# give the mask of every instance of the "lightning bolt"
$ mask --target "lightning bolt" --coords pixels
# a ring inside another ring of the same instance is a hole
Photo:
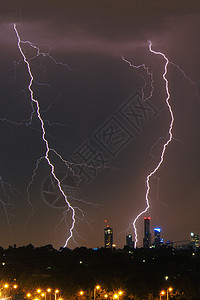
[[[143,75],[142,76],[144,80],[144,86],[142,88],[142,99],[145,101],[149,100],[152,96],[154,92],[154,87],[153,72],[152,74],[149,70],[149,67],[144,64],[136,65],[133,64],[122,56],[122,60],[127,63],[130,65],[128,66],[138,69],[143,68],[146,72],[146,73],[150,78],[150,83],[151,89],[149,95],[150,96],[145,97],[145,90],[147,83]]]
[[[185,79],[190,83],[193,88],[195,92],[195,96],[199,98],[200,98],[200,97],[198,89],[197,83],[194,82],[185,72],[181,67],[173,62],[170,61],[169,63],[179,70],[182,74]]]
[[[17,192],[19,195],[19,192],[13,188],[9,183],[4,181],[2,177],[0,175],[0,191],[1,189],[0,198],[0,204],[2,204],[3,208],[7,223],[8,226],[11,234],[12,239],[13,237],[13,232],[10,220],[10,217],[14,217],[14,215],[10,215],[12,214],[8,212],[8,206],[13,207],[13,202],[11,202],[10,197],[10,195],[15,196]]]
[[[164,143],[160,157],[160,159],[158,163],[151,173],[146,177],[146,192],[145,196],[146,204],[146,208],[140,213],[136,217],[132,224],[134,229],[135,237],[135,248],[138,241],[138,236],[137,232],[136,223],[140,216],[147,212],[150,207],[149,199],[150,189],[150,180],[153,175],[157,172],[163,162],[165,153],[168,146],[172,139],[182,143],[183,146],[183,142],[173,137],[172,132],[174,121],[174,117],[173,112],[171,106],[169,102],[170,98],[169,85],[168,81],[166,77],[168,70],[168,65],[174,66],[183,76],[190,84],[193,88],[195,92],[195,96],[199,98],[200,97],[197,84],[189,77],[181,67],[168,59],[164,53],[157,51],[152,50],[152,43],[153,42],[149,41],[149,45],[148,47],[151,54],[159,55],[163,57],[165,61],[164,72],[162,76],[165,82],[165,88],[167,96],[165,100],[171,117],[171,121],[169,126],[168,135],[168,140]],[[150,76],[151,86],[150,96],[146,97],[145,96],[146,81],[144,76],[142,76],[144,80],[144,85],[142,88],[142,100],[148,100],[152,97],[154,90],[154,84],[153,73],[149,72],[149,67],[145,64],[135,65],[133,64],[122,56],[123,61],[129,64],[129,66],[134,68],[139,69],[143,68],[148,76]],[[151,155],[152,148],[156,146],[162,139],[166,139],[166,137],[160,137],[156,143],[151,147],[150,153]],[[130,224],[129,227],[130,229]]]
[[[53,163],[51,161],[49,157],[49,154],[51,150],[49,146],[49,143],[46,137],[45,126],[44,120],[42,118],[40,111],[40,107],[39,102],[38,100],[34,98],[34,93],[32,87],[32,86],[34,79],[31,69],[30,64],[21,46],[22,41],[18,32],[16,24],[14,24],[13,27],[17,37],[18,43],[17,41],[18,48],[22,56],[24,63],[26,64],[28,73],[30,77],[30,81],[28,86],[28,90],[29,90],[31,102],[32,104],[34,103],[36,107],[36,111],[35,109],[36,114],[41,126],[42,135],[42,139],[44,143],[46,149],[44,158],[49,166],[51,170],[51,173],[53,177],[56,181],[60,192],[64,199],[68,207],[68,210],[70,210],[72,214],[72,222],[71,226],[69,230],[69,235],[67,238],[63,247],[66,247],[70,239],[73,238],[73,232],[75,225],[76,220],[75,217],[75,210],[71,205],[67,198],[67,196],[62,188],[61,184],[58,178],[55,173],[55,167]],[[39,51],[37,47],[33,45],[32,46]]]
[[[165,54],[161,52],[152,50],[152,43],[153,42],[149,41],[149,51],[155,55],[159,55],[163,57],[165,61],[164,72],[162,76],[165,83],[166,97],[165,101],[167,105],[170,115],[171,119],[168,132],[168,137],[166,142],[164,143],[160,157],[160,159],[155,168],[150,173],[146,178],[146,192],[145,197],[146,203],[146,207],[143,211],[138,214],[133,222],[133,226],[135,235],[135,247],[137,246],[138,238],[137,230],[136,225],[137,220],[144,214],[147,212],[150,206],[149,200],[150,186],[150,180],[153,175],[157,172],[163,162],[165,153],[168,146],[172,140],[173,137],[172,132],[174,121],[174,117],[172,109],[169,101],[170,99],[169,85],[168,81],[166,77],[168,71],[168,67],[169,61]]]

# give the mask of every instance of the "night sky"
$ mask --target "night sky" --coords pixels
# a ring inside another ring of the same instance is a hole
[[[200,151],[200,78],[199,74],[200,50],[199,34],[200,22],[200,1],[122,1],[114,0],[18,1],[1,1],[0,10],[1,69],[0,92],[0,135],[1,139],[0,158],[0,245],[4,247],[15,244],[19,246],[31,243],[36,246],[51,244],[56,248],[63,246],[68,235],[71,224],[71,214],[52,177],[46,161],[42,159],[35,171],[38,160],[45,155],[45,147],[39,122],[35,110],[35,105],[31,103],[28,88],[30,78],[17,45],[17,38],[13,26],[15,22],[22,41],[28,41],[40,48],[41,54],[37,56],[37,50],[27,43],[21,45],[29,61],[34,78],[33,86],[34,97],[38,100],[50,147],[70,163],[69,169],[52,150],[49,157],[55,166],[55,171],[71,204],[76,210],[77,220],[74,232],[74,239],[70,240],[68,247],[73,248],[77,246],[95,247],[104,245],[104,236],[105,218],[114,231],[114,242],[120,249],[125,243],[125,235],[129,233],[134,234],[131,224],[139,212],[145,208],[146,177],[154,168],[159,160],[163,144],[166,140],[170,122],[170,115],[165,102],[166,96],[165,83],[162,77],[165,62],[162,57],[149,52],[147,41],[151,40],[153,50],[163,52],[173,64],[169,64],[167,77],[169,81],[170,99],[175,118],[172,141],[167,149],[162,166],[151,180],[150,205],[149,212],[141,217],[137,223],[139,238],[138,246],[142,246],[143,231],[143,216],[150,216],[152,231],[154,227],[160,227],[165,242],[169,240],[176,241],[188,240],[191,230],[200,235],[199,201],[200,165],[199,155]],[[122,60],[122,55],[134,65],[146,64],[153,75],[154,85],[154,92],[151,98],[145,102],[141,96],[145,81],[144,96],[148,97],[151,91],[150,76],[142,69],[132,68]],[[185,73],[181,71],[174,64],[178,65]]]

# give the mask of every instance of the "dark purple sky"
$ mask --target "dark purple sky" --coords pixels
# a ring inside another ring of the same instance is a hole
[[[74,237],[79,246],[95,247],[103,245],[103,232],[105,218],[114,230],[114,242],[121,248],[125,242],[125,234],[134,232],[130,225],[139,212],[145,208],[145,183],[146,177],[158,163],[163,144],[169,128],[170,116],[165,103],[166,96],[165,85],[162,76],[165,60],[161,57],[148,52],[148,40],[152,41],[154,51],[163,51],[170,61],[180,66],[190,80],[183,76],[182,72],[169,63],[167,77],[169,81],[170,99],[175,118],[173,133],[174,138],[167,149],[164,162],[155,177],[151,179],[150,210],[146,216],[151,216],[152,232],[154,227],[161,227],[164,240],[180,241],[189,239],[190,230],[200,235],[199,208],[199,166],[200,140],[199,136],[200,110],[199,74],[200,48],[199,36],[200,20],[200,5],[198,1],[105,1],[12,1],[1,4],[0,21],[1,56],[0,109],[1,156],[0,165],[1,186],[0,225],[1,245],[5,247],[12,244],[22,245],[32,243],[37,246],[50,243],[57,248],[63,245],[69,233],[71,217],[49,174],[49,168],[43,159],[32,181],[32,176],[38,159],[46,153],[41,137],[40,125],[35,114],[30,125],[32,108],[27,87],[30,79],[17,46],[17,39],[13,26],[15,22],[22,41],[30,41],[63,65],[57,64],[46,55],[36,56],[36,51],[27,44],[22,46],[30,62],[34,78],[33,88],[35,97],[39,101],[50,147],[55,149],[65,160],[77,163],[83,163],[83,154],[89,150],[86,163],[91,168],[80,168],[74,166],[71,173],[53,152],[50,156],[70,202],[76,208],[77,220]],[[145,97],[150,94],[150,79],[144,71],[132,68],[121,59],[122,55],[136,65],[145,63],[153,74],[154,82],[154,94],[148,103],[144,103],[140,95],[146,79]],[[142,245],[143,231],[143,216],[137,223],[139,238],[139,246]],[[131,117],[126,112],[130,107],[139,115],[138,119]],[[109,138],[102,135],[112,129],[117,132]],[[71,240],[68,247],[73,248],[77,245]],[[146,111],[142,111],[138,105],[143,105]]]

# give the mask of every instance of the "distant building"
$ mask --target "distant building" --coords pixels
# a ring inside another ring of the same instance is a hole
[[[170,240],[165,243],[166,247],[172,247],[173,249],[173,242]]]
[[[159,247],[161,244],[161,240],[160,236],[161,230],[160,228],[154,228],[154,245],[155,247]],[[162,243],[163,245],[163,241],[162,239]]]
[[[130,234],[129,233],[126,237],[126,246],[132,249],[133,247],[134,249],[134,243],[132,239],[132,235]]]
[[[107,225],[107,226],[104,230],[104,234],[105,248],[112,249],[113,241],[113,229]]]
[[[199,235],[195,234],[196,233],[191,232],[190,237],[190,244],[193,248],[195,250],[199,248]]]
[[[151,245],[151,240],[150,225],[150,219],[152,218],[148,217],[145,217],[144,220],[144,231],[143,246],[145,248],[149,248]]]

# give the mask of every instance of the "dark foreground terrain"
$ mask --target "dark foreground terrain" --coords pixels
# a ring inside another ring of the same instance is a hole
[[[96,300],[103,299],[106,292],[109,299],[113,298],[113,293],[119,289],[123,290],[123,295],[116,300],[127,299],[160,299],[160,291],[172,287],[173,291],[169,293],[169,299],[200,299],[200,250],[195,252],[191,249],[183,250],[176,250],[172,248],[146,249],[136,249],[132,251],[118,250],[111,250],[102,248],[97,250],[88,249],[83,247],[72,250],[66,248],[59,251],[54,249],[51,245],[36,248],[32,245],[21,247],[11,246],[7,249],[0,248],[0,276],[3,282],[17,282],[19,289],[15,296],[17,298],[25,296],[28,291],[32,292],[39,287],[45,290],[49,287],[53,289],[58,288],[62,293],[64,299],[77,299],[82,300],[94,298],[94,287],[98,284],[102,287],[96,293]],[[78,293],[81,289],[85,292],[82,296]],[[166,299],[166,295],[163,295],[162,300]],[[54,294],[52,300],[54,300]]]

